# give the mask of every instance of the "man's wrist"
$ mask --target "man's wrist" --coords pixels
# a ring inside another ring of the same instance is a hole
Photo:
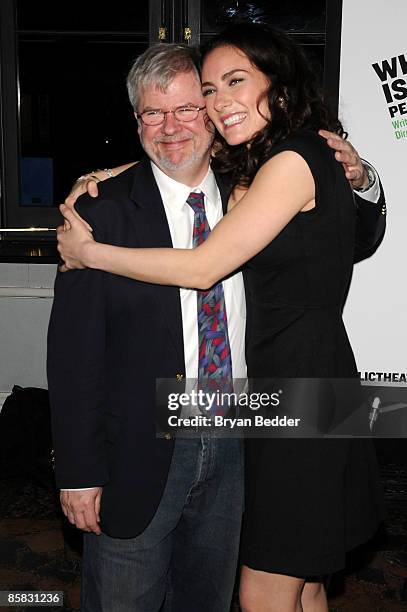
[[[379,201],[381,196],[381,192],[380,181],[379,176],[376,170],[368,161],[362,160],[363,165],[367,168],[369,168],[369,171],[373,173],[375,179],[368,189],[360,191],[355,189],[355,192],[359,198],[363,199],[367,203],[377,204]],[[382,209],[382,214],[385,214],[386,210],[384,205],[384,213]]]
[[[365,180],[360,187],[356,187],[353,189],[359,193],[364,193],[370,190],[375,185],[376,181],[376,173],[372,166],[364,161],[362,161],[363,166],[365,170]]]

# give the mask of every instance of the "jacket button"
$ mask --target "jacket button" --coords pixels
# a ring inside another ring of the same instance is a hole
[[[177,381],[181,381],[184,377],[184,375],[180,373],[177,373],[176,375],[176,379]]]
[[[174,437],[173,436],[170,432],[166,432],[164,435],[164,437],[166,440],[170,440]]]

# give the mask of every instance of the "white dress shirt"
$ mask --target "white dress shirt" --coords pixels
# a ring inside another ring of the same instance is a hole
[[[193,248],[194,210],[185,202],[191,192],[203,192],[206,215],[211,230],[223,216],[221,199],[213,171],[210,169],[201,183],[193,187],[187,186],[171,178],[159,169],[152,161],[152,170],[160,192],[166,214],[172,241],[174,248]],[[245,345],[246,308],[242,273],[238,272],[223,282],[224,294],[228,325],[228,331],[231,354],[233,378],[246,378]],[[182,314],[185,363],[185,374],[187,379],[196,379],[198,375],[198,354],[197,295],[195,290],[180,288],[180,295]]]

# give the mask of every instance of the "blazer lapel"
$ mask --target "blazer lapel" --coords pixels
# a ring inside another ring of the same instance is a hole
[[[167,219],[160,193],[152,172],[150,160],[146,157],[135,168],[133,184],[130,195],[137,208],[137,234],[140,247],[159,247],[172,248],[172,241]],[[182,314],[178,287],[157,285],[157,298],[161,304],[163,316],[167,323],[169,330],[182,364],[185,364],[183,340]]]
[[[164,208],[159,190],[153,175],[149,159],[146,158],[137,165],[134,174],[133,184],[130,193],[130,197],[136,205],[137,209],[137,220],[140,230],[139,235],[140,245],[148,247],[172,247],[171,236]]]

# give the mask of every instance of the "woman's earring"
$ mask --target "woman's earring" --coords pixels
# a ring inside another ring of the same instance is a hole
[[[287,106],[287,103],[285,99],[281,96],[280,95],[277,99],[278,104],[281,109],[286,110]]]

